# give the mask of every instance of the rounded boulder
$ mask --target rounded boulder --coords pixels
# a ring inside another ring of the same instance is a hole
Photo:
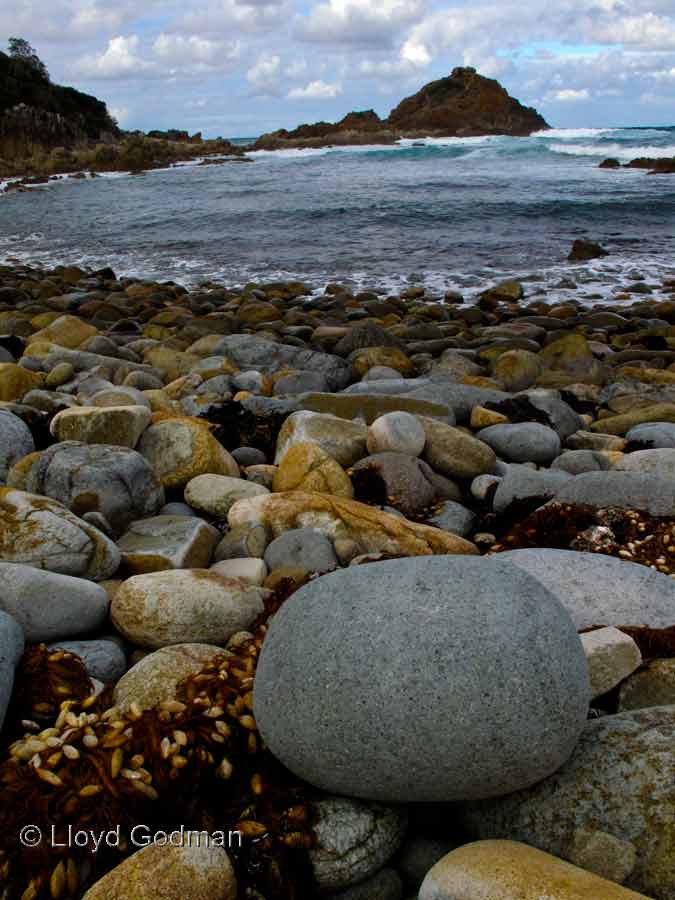
[[[274,617],[263,648],[255,682],[254,709],[260,733],[274,755],[295,774],[317,787],[334,793],[387,802],[445,801],[500,796],[536,782],[557,770],[570,757],[585,722],[591,690],[583,648],[568,614],[546,587],[510,563],[467,557],[441,556],[393,560],[337,571],[300,588]]]

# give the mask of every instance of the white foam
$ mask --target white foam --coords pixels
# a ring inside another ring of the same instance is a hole
[[[531,137],[536,138],[573,140],[587,138],[593,138],[597,136],[613,132],[617,132],[623,130],[618,128],[552,128],[531,133]]]
[[[588,156],[629,160],[642,157],[657,158],[668,158],[675,157],[675,146],[629,146],[617,143],[598,145],[588,144],[576,145],[554,144],[550,145],[550,150],[558,153],[577,156]]]

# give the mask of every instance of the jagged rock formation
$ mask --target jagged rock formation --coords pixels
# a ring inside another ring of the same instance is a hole
[[[29,64],[0,52],[0,157],[7,159],[27,157],[37,150],[46,150],[58,147],[70,148],[90,142],[109,141],[118,136],[119,132],[102,101],[69,87],[56,86],[43,77]]]
[[[549,127],[543,117],[533,108],[524,106],[509,94],[496,80],[483,77],[470,67],[454,68],[450,76],[427,84],[416,94],[405,99],[392,110],[388,118],[383,121],[374,111],[352,112],[336,124],[322,122],[312,125],[302,125],[293,131],[282,130],[262,136],[255,145],[257,149],[279,149],[283,147],[311,147],[367,143],[390,144],[401,138],[411,138],[451,136],[474,136],[492,134],[524,136]]]

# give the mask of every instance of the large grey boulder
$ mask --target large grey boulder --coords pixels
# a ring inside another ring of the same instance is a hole
[[[662,478],[655,475],[613,471],[586,473],[575,477],[567,481],[557,493],[555,497],[556,501],[580,505],[584,504],[599,508],[608,507],[616,507],[643,510],[656,517],[675,517],[675,480]]]
[[[437,556],[392,560],[337,571],[300,588],[274,617],[261,654],[254,691],[255,716],[263,739],[281,762],[305,781],[332,792],[388,802],[440,801],[500,795],[533,783],[556,770],[570,755],[585,720],[590,692],[586,659],[569,615],[541,583],[507,562],[455,556]]]
[[[32,642],[49,641],[92,632],[103,624],[108,613],[109,601],[106,591],[100,586],[90,581],[52,572],[46,572],[28,565],[0,562],[0,608],[10,615],[21,625],[27,640]]]
[[[483,838],[504,838],[523,842],[564,858],[575,834],[581,827],[601,831],[633,844],[637,850],[637,863],[625,885],[659,900],[672,900],[675,896],[675,867],[673,863],[673,838],[675,824],[675,706],[660,706],[600,718],[588,723],[570,760],[552,776],[527,789],[499,798],[465,805],[458,817],[471,836]]]
[[[482,429],[477,433],[476,437],[486,443],[501,457],[512,462],[532,462],[545,465],[551,463],[559,453],[561,445],[559,436],[552,428],[535,422],[524,422],[515,424],[498,424]]]
[[[338,356],[266,340],[253,335],[240,334],[222,338],[213,349],[213,355],[223,354],[233,363],[243,369],[253,368],[265,374],[272,374],[283,369],[299,369],[323,375],[330,390],[339,390],[347,386],[352,376],[351,366]]]
[[[494,558],[509,561],[540,581],[565,606],[578,630],[598,625],[611,626],[644,626],[652,628],[665,628],[675,625],[675,580],[646,566],[602,554],[543,548],[528,548],[507,551]]]
[[[0,485],[6,482],[8,472],[13,464],[28,454],[34,452],[35,448],[32,435],[27,425],[17,416],[5,409],[0,409]]]
[[[527,467],[519,465],[510,465],[499,484],[493,498],[493,508],[495,512],[500,513],[505,512],[515,501],[546,501],[555,497],[563,485],[573,477],[569,473],[558,470],[533,470]]]
[[[660,448],[640,450],[626,454],[615,464],[614,469],[620,471],[648,474],[668,479],[675,479],[675,448]]]
[[[139,452],[126,447],[65,441],[54,445],[43,452],[38,462],[31,470],[27,484],[28,490],[50,497],[62,503],[77,515],[83,515],[87,512],[100,512],[116,532],[120,533],[134,520],[155,515],[164,504],[164,492],[148,462]]]
[[[7,709],[11,698],[14,680],[14,674],[16,666],[24,650],[24,636],[20,625],[7,613],[0,611],[0,730],[3,725]]]

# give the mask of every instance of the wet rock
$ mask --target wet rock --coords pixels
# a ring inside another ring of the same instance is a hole
[[[0,580],[2,587],[0,594],[0,608],[13,617],[21,626],[27,640],[31,642],[49,641],[93,632],[103,624],[108,614],[108,596],[102,587],[84,579],[40,570],[29,565],[0,562]]]
[[[237,579],[224,577],[210,570],[193,569],[164,571],[134,576],[126,580],[114,596],[111,606],[111,619],[117,630],[134,643],[140,646],[155,648],[181,643],[225,643],[232,634],[248,627],[263,610],[262,590]]]
[[[387,802],[437,801],[505,794],[545,777],[568,759],[585,721],[589,694],[588,670],[581,645],[567,612],[539,582],[501,561],[447,556],[389,561],[344,569],[312,582],[297,591],[273,618],[257,670],[254,699],[255,714],[263,739],[281,762],[306,781],[325,790]],[[406,685],[403,691],[391,691],[391,684]]]
[[[582,239],[576,239],[573,243],[568,258],[571,261],[587,261],[591,259],[607,256],[608,252],[598,244],[594,242]]]
[[[19,563],[54,572],[97,580],[109,579],[119,567],[120,551],[104,534],[77,517],[56,501],[29,493],[8,488],[0,488],[0,559],[5,562]]]

